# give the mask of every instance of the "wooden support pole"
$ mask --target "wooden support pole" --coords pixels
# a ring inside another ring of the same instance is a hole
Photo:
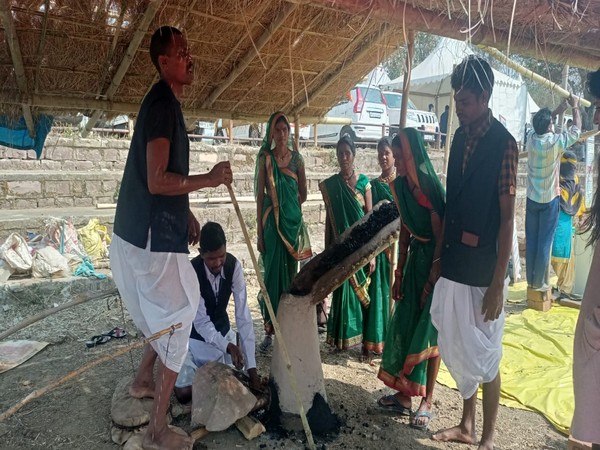
[[[228,122],[228,140],[229,144],[233,144],[233,128],[234,130],[233,124],[233,120],[230,119]]]
[[[407,33],[407,52],[405,64],[405,70],[403,80],[403,92],[401,104],[399,130],[400,130],[406,127],[407,111],[410,88],[410,84],[414,49],[414,31],[410,29]]]
[[[446,186],[447,176],[449,157],[449,153],[452,139],[453,135],[453,123],[455,112],[455,102],[453,93],[451,90],[450,95],[449,109],[448,113],[446,135],[444,148],[443,171],[444,176],[443,183],[444,187]],[[454,64],[453,71],[456,66]]]
[[[567,90],[568,86],[568,80],[569,66],[570,65],[566,64],[563,66],[562,75],[562,88],[566,90]],[[565,126],[564,121],[564,111],[562,111],[559,115],[558,117],[557,132],[561,133],[559,132],[565,131],[564,126]],[[548,265],[548,271],[549,269],[549,265]]]
[[[247,228],[233,190],[231,185],[227,185],[230,197],[239,220],[240,224],[248,249],[263,296],[265,305],[269,313],[277,340],[290,378],[290,382],[296,398],[299,413],[307,440],[308,447],[312,450],[316,449],[310,427],[308,423],[301,397],[299,392],[295,375],[293,371],[289,354],[285,345],[285,341],[271,303],[267,289],[263,279],[262,275]]]
[[[299,117],[300,116],[296,115],[294,117],[294,144],[295,150],[299,150],[300,127]]]
[[[318,128],[316,123],[314,124],[313,125],[313,134],[314,146],[317,147],[318,145]]]
[[[547,88],[556,93],[563,98],[569,98],[572,94],[559,85],[522,66],[509,58],[497,49],[483,45],[477,46],[496,59],[516,71],[523,76]],[[580,97],[579,102],[580,106],[588,107],[592,104],[587,100]]]

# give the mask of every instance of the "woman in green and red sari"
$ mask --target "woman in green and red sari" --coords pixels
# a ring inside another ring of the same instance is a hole
[[[396,303],[386,338],[386,343],[378,376],[387,386],[399,392],[380,398],[378,403],[381,407],[411,416],[410,425],[425,431],[431,419],[432,397],[440,362],[439,351],[437,345],[437,332],[431,321],[430,310],[433,288],[439,272],[439,255],[435,254],[436,242],[441,239],[445,202],[445,192],[434,170],[426,152],[422,136],[414,128],[405,128],[393,139],[392,146],[398,176],[392,186],[392,193],[400,214],[402,226],[400,237],[398,263],[393,288],[393,295]],[[412,396],[422,397],[420,405],[415,414],[411,414]]]
[[[275,112],[269,120],[264,139],[257,158],[255,191],[257,203],[257,246],[264,270],[263,275],[271,303],[276,314],[281,294],[288,288],[297,271],[297,262],[312,256],[309,238],[302,214],[301,205],[307,198],[306,178],[303,157],[294,149],[290,136],[290,123],[282,112]],[[273,327],[263,296],[259,293],[259,302],[264,320],[265,338],[259,347],[261,351],[266,351],[272,343]]]
[[[370,276],[371,281],[368,289],[370,301],[369,307],[363,310],[363,342],[362,353],[363,361],[371,362],[371,353],[382,354],[389,316],[390,280],[390,265],[392,254],[392,248],[390,247],[376,257],[375,271]],[[390,138],[384,137],[377,143],[378,161],[382,171],[380,176],[371,180],[372,203],[374,205],[384,200],[394,202],[389,185],[396,177],[395,163]]]
[[[372,209],[371,187],[368,178],[362,174],[357,174],[354,168],[355,147],[353,141],[348,137],[344,135],[337,144],[336,151],[340,172],[321,182],[319,186],[322,193],[326,208],[325,248],[329,247],[337,237]],[[361,268],[340,286],[333,293],[327,328],[327,342],[341,351],[360,344],[363,339],[363,315],[362,308],[369,305],[368,285],[369,281],[369,270],[373,272],[376,260],[372,260],[368,269]]]

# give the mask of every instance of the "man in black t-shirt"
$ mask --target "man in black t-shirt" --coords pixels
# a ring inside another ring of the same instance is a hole
[[[191,438],[174,433],[167,425],[166,416],[175,381],[186,354],[192,321],[198,307],[198,280],[188,258],[188,244],[197,244],[201,227],[189,208],[188,193],[199,189],[232,183],[232,174],[229,162],[218,163],[208,174],[189,176],[189,143],[179,100],[183,94],[184,87],[193,81],[193,63],[187,43],[181,32],[175,28],[164,25],[153,34],[150,44],[150,58],[160,74],[160,80],[151,89],[141,104],[125,168],[115,215],[114,234],[110,254],[113,278],[134,322],[146,337],[180,322],[182,326],[171,335],[166,335],[146,346],[143,357],[130,390],[132,397],[153,397],[154,401],[149,426],[143,442],[144,448],[192,448]],[[158,356],[159,369],[156,385],[152,374]]]

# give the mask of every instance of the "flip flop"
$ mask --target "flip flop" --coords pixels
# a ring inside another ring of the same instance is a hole
[[[104,336],[108,336],[111,338],[119,339],[127,337],[127,333],[125,329],[118,327],[116,327],[111,330],[105,333],[103,333]]]
[[[433,417],[432,413],[429,411],[417,411],[411,418],[410,425],[411,427],[422,431],[426,431]],[[415,420],[420,417],[424,417],[428,419],[426,423],[422,425],[417,424],[416,425]]]
[[[98,345],[102,345],[109,341],[112,338],[109,336],[104,334],[102,335],[93,336],[90,340],[85,343],[87,348],[92,348]]]
[[[377,403],[380,408],[385,411],[393,411],[398,413],[402,416],[410,416],[412,413],[411,408],[405,406],[401,404],[399,400],[393,395],[388,395],[378,399]],[[388,401],[393,402],[390,404],[384,404],[383,401]]]

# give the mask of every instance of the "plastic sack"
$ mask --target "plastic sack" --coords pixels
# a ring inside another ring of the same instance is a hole
[[[83,259],[87,254],[78,239],[77,231],[71,221],[59,218],[51,218],[46,221],[45,231],[47,235],[46,241],[55,248],[62,254],[71,254],[80,256]]]
[[[24,238],[16,233],[12,233],[0,247],[0,257],[16,272],[26,272],[30,270],[32,266],[32,257],[28,246]]]
[[[10,277],[14,271],[8,264],[7,262],[6,262],[2,259],[0,259],[0,284],[4,284]]]
[[[34,254],[32,268],[32,275],[36,278],[59,277],[65,277],[69,275],[68,260],[56,249],[50,246],[46,246],[37,250]]]
[[[79,239],[87,254],[93,259],[103,259],[108,258],[108,247],[111,241],[107,227],[99,224],[98,218],[94,218],[89,221],[87,225],[77,230]]]

